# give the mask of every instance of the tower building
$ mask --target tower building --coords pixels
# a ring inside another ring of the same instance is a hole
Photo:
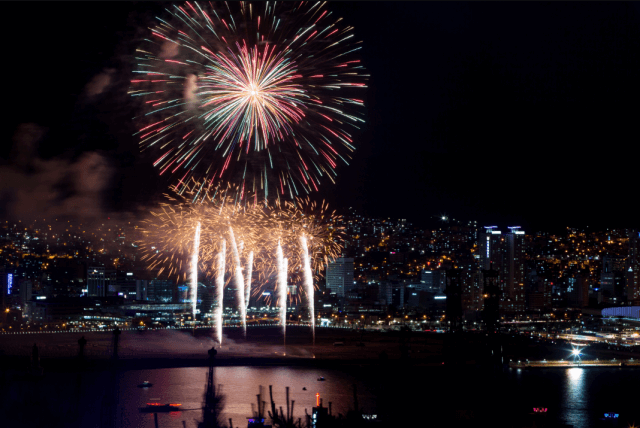
[[[628,253],[627,262],[625,267],[627,284],[627,300],[630,301],[636,302],[640,301],[640,259],[638,253],[638,242],[640,239],[640,233],[637,229],[628,230]]]
[[[513,307],[509,309],[516,313],[523,313],[525,309],[524,276],[525,246],[525,232],[520,230],[520,226],[512,226],[509,233],[506,234],[507,256],[508,261],[507,266],[506,291]]]
[[[116,273],[114,269],[107,269],[104,267],[99,266],[95,267],[89,267],[87,270],[87,281],[88,295],[94,297],[105,297],[115,293]]]
[[[354,258],[337,258],[334,262],[330,262],[327,267],[326,276],[326,288],[331,293],[335,293],[339,297],[344,298],[346,293],[353,289],[354,277]]]

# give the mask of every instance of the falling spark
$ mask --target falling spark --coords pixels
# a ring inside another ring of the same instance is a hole
[[[315,324],[314,291],[313,278],[311,268],[310,255],[308,254],[307,239],[303,234],[300,239],[302,246],[302,252],[304,275],[305,290],[306,292],[309,310],[310,323],[312,332],[313,343],[315,346]]]
[[[286,311],[287,289],[286,291],[287,283],[286,271],[287,269],[287,259],[283,257],[283,253],[282,248],[280,244],[278,244],[277,251],[278,275],[277,280],[278,278],[277,290],[278,288],[278,302],[280,310],[279,311],[281,325],[283,328],[283,335],[286,331]]]
[[[226,251],[226,242],[222,239],[220,252],[218,255],[218,260],[216,282],[216,297],[217,305],[215,315],[215,326],[219,345],[222,343],[222,321],[223,305],[224,283],[224,279]]]
[[[248,256],[247,267],[246,283],[245,290],[245,304],[247,308],[248,308],[251,292],[251,282],[253,263],[253,255],[254,255],[253,251],[250,251]]]
[[[240,317],[244,335],[246,338],[246,316],[245,293],[244,287],[245,285],[242,273],[242,269],[238,249],[236,243],[235,237],[233,232],[233,228],[229,227],[229,233],[231,241],[233,260],[235,267],[235,278],[236,294],[238,302],[238,309],[240,313]]]
[[[194,238],[194,243],[192,256],[191,263],[191,294],[192,314],[194,325],[195,327],[196,317],[197,293],[198,287],[198,256],[199,252],[200,240],[201,223],[197,222]]]

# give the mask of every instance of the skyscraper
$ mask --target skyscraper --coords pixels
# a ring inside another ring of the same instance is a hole
[[[105,297],[109,295],[109,288],[115,286],[116,280],[116,272],[112,269],[107,269],[104,267],[89,267],[87,270],[87,281],[88,295],[96,297]]]
[[[19,302],[21,306],[23,311],[25,310],[25,304],[31,300],[32,296],[33,284],[31,280],[21,280],[19,286]]]
[[[500,321],[499,309],[501,297],[501,292],[499,284],[498,285],[499,276],[497,272],[493,270],[482,270],[483,282],[483,295],[484,299],[483,314],[483,320],[486,326],[488,332],[492,332],[496,331],[499,325]]]
[[[8,305],[8,301],[7,296],[12,284],[9,283],[13,281],[13,276],[11,273],[7,273],[4,267],[0,267],[0,309],[4,309]]]
[[[479,249],[479,256],[480,282],[485,284],[484,273],[487,271],[493,271],[491,282],[500,288],[499,307],[504,312],[514,312],[509,294],[507,288],[508,269],[509,265],[508,261],[507,246],[500,230],[496,230],[496,226],[484,226],[485,231],[479,233],[478,245]],[[487,294],[486,291],[483,296]],[[495,273],[495,279],[493,278]]]
[[[625,265],[627,284],[627,300],[630,301],[636,302],[640,301],[640,259],[638,253],[638,242],[640,238],[640,233],[637,229],[628,230],[629,245],[628,254],[626,266]]]
[[[504,251],[503,238],[500,230],[496,230],[496,226],[485,226],[485,231],[479,233],[478,245],[479,249],[480,270],[494,270],[499,273],[503,269]]]
[[[421,274],[421,278],[419,290],[422,291],[444,291],[446,284],[446,270],[424,270]]]
[[[579,273],[567,279],[567,302],[569,307],[580,308],[588,306],[589,300],[589,286],[588,275],[584,275]]]
[[[169,303],[177,301],[175,297],[175,284],[173,281],[166,279],[156,279],[158,278],[148,281],[147,290],[147,296],[149,301],[154,301],[166,303]]]
[[[463,294],[461,277],[464,272],[460,269],[454,269],[449,271],[447,278],[447,283],[445,291],[446,295],[446,315],[452,332],[453,331],[459,331],[462,327],[462,317],[463,313],[462,302],[462,294]]]
[[[604,256],[602,260],[601,283],[601,287],[604,301],[608,303],[618,304],[627,292],[625,294],[625,259],[620,257]]]
[[[507,267],[506,290],[509,297],[513,305],[513,311],[517,313],[521,313],[525,312],[524,273],[525,247],[525,232],[520,230],[520,226],[509,227],[510,232],[506,234],[507,253],[508,261]]]
[[[343,298],[345,294],[353,289],[354,271],[354,258],[337,258],[334,262],[330,262],[327,267],[326,278],[326,288],[331,293],[336,293],[337,296]]]

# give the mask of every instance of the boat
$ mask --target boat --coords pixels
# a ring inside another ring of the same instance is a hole
[[[321,377],[318,378],[317,381],[325,381],[325,378],[321,376]]]
[[[148,381],[145,381],[137,386],[140,388],[146,388],[151,387],[154,385]]]
[[[168,404],[152,403],[146,403],[146,407],[139,408],[140,412],[147,413],[152,413],[173,412],[180,411],[179,407],[181,404],[172,403]]]
[[[248,428],[270,428],[273,426],[269,425],[265,425],[265,419],[263,418],[251,417],[253,418],[247,418],[248,420]]]

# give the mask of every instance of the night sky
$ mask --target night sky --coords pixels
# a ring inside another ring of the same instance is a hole
[[[367,124],[355,138],[357,149],[352,165],[340,167],[337,185],[327,182],[313,198],[325,198],[343,215],[350,206],[369,216],[400,218],[429,226],[432,216],[445,213],[454,218],[499,226],[520,225],[527,229],[557,230],[569,226],[599,228],[640,226],[636,209],[638,174],[638,103],[640,99],[640,7],[630,3],[358,3],[330,3],[329,8],[350,23],[364,46],[360,57],[371,76],[365,98]],[[158,3],[12,3],[5,6],[3,69],[3,122],[0,155],[0,216],[26,216],[30,213],[99,217],[143,209],[159,201],[168,184],[156,174],[148,157],[138,153],[131,102],[126,94],[133,62],[132,53],[156,12],[163,11]]]

